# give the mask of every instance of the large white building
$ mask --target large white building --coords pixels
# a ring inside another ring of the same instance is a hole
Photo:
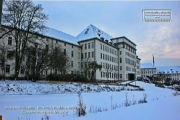
[[[140,71],[140,60],[136,53],[137,49],[136,48],[136,44],[134,43],[125,36],[119,37],[114,38],[93,25],[90,25],[86,28],[79,34],[75,37],[60,31],[50,28],[48,28],[44,34],[37,34],[35,41],[41,44],[41,41],[46,41],[42,43],[47,43],[52,45],[53,47],[57,46],[61,46],[65,54],[69,56],[71,64],[71,68],[69,73],[74,74],[84,74],[84,69],[87,64],[92,61],[96,61],[97,63],[102,65],[102,69],[96,71],[95,76],[95,80],[133,80],[141,76]],[[10,76],[14,74],[14,59],[8,57],[8,55],[15,44],[13,37],[9,34],[0,39],[2,45],[3,41],[8,48],[7,53],[6,72],[6,76]],[[44,76],[49,75],[50,71],[57,72],[59,71],[54,70],[49,70],[43,71],[41,75]],[[19,76],[23,77],[24,73],[22,69]],[[1,26],[7,29],[7,26]],[[3,30],[1,34],[3,34]]]

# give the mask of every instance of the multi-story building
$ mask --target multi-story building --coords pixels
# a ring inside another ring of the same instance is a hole
[[[94,61],[103,66],[101,70],[97,70],[95,74],[95,79],[98,80],[133,80],[140,76],[140,58],[136,54],[136,44],[132,42],[132,41],[125,37],[120,37],[114,38],[93,25],[89,25],[86,29],[83,30],[80,34],[75,37],[70,35],[54,29],[48,28],[44,34],[35,34],[36,38],[35,40],[38,44],[42,44],[41,41],[46,41],[42,43],[47,43],[53,47],[58,47],[60,46],[63,51],[70,59],[71,67],[68,73],[75,74],[80,74],[84,75],[85,69],[89,62]],[[14,58],[7,60],[6,65],[6,76],[11,76],[14,72]],[[8,34],[0,40],[4,42],[7,47],[12,48],[15,44],[14,40],[12,36]],[[51,70],[49,69],[42,72],[41,76],[45,76],[52,72],[59,72],[55,69]],[[24,71],[20,71],[20,76],[24,75]],[[2,26],[5,28],[8,26]],[[87,71],[90,72],[92,71]]]

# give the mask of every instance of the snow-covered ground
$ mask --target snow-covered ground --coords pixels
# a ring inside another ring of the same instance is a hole
[[[43,82],[39,82],[35,83],[26,81],[0,81],[0,115],[2,115],[4,120],[40,120],[44,117],[45,119],[45,111],[50,120],[120,120],[118,119],[125,120],[180,120],[180,95],[174,96],[175,91],[165,88],[160,88],[154,86],[156,85],[140,82],[136,82],[136,85],[138,85],[145,89],[144,91],[130,91],[135,89],[132,87],[127,87],[111,85],[100,85],[82,84],[80,87],[78,83],[55,83],[51,84]],[[85,116],[77,117],[75,108],[78,104],[78,97],[77,92],[79,89],[83,89],[82,95],[83,101],[86,106],[86,110],[87,114]],[[143,99],[146,94],[147,96],[147,103],[139,104],[137,103]],[[130,106],[125,107],[125,101],[127,97]]]

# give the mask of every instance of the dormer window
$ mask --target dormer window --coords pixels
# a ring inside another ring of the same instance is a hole
[[[88,34],[89,29],[88,28],[84,34]]]

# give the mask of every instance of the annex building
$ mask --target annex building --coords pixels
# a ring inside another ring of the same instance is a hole
[[[66,54],[70,59],[71,67],[68,72],[70,74],[80,74],[84,75],[84,69],[90,61],[95,61],[102,66],[102,70],[97,70],[95,74],[95,80],[132,80],[136,79],[141,76],[140,68],[140,64],[141,60],[136,53],[137,49],[136,48],[136,44],[124,36],[114,38],[112,36],[98,28],[93,25],[90,25],[86,28],[76,36],[73,36],[63,32],[51,28],[47,28],[46,32],[41,34],[37,34],[34,41],[38,44],[50,44],[55,47],[60,45],[63,50],[64,54]],[[12,51],[15,44],[13,37],[9,34],[1,38],[1,44],[4,42],[8,49],[7,50],[6,72],[6,76],[10,76],[14,74],[14,58],[10,58],[8,54]],[[57,72],[59,71],[47,69],[49,70],[42,71],[41,76],[45,76],[52,72]],[[20,77],[23,77],[25,75],[23,69],[22,69],[19,74]],[[8,26],[1,26],[5,28]],[[28,58],[24,58],[25,61]],[[3,30],[2,32],[0,34],[3,34]]]
[[[164,79],[169,78],[172,80],[179,81],[180,79],[180,66],[153,66],[153,64],[149,63],[145,63],[141,64],[141,77],[145,79],[149,79],[149,77],[156,77],[160,75],[164,75],[165,77],[166,78]]]

